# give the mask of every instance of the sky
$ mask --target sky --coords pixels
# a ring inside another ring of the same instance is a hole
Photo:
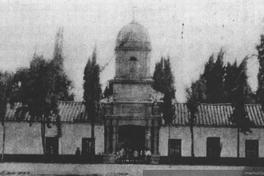
[[[64,28],[64,34],[63,52],[65,59],[65,69],[67,74],[73,82],[76,101],[82,101],[83,71],[88,59],[92,54],[94,47],[97,46],[98,58],[98,63],[105,68],[101,73],[101,82],[103,86],[107,85],[107,81],[114,77],[115,63],[115,55],[114,51],[116,38],[121,28],[132,21],[134,11],[134,19],[148,30],[151,40],[152,49],[151,66],[151,72],[154,71],[155,64],[163,56],[171,58],[172,67],[175,80],[177,102],[185,102],[185,90],[192,82],[196,80],[203,71],[205,63],[211,54],[217,54],[222,47],[225,52],[225,58],[227,62],[241,61],[247,54],[250,58],[248,66],[249,83],[254,91],[257,87],[256,77],[258,70],[258,63],[255,54],[257,54],[255,47],[260,42],[260,34],[264,34],[264,0],[258,0],[251,1],[245,0],[147,0],[143,1],[138,0],[39,0],[0,0],[0,70],[14,71],[21,67],[28,67],[34,53],[42,55],[47,59],[51,59],[53,54],[56,33],[60,27]]]

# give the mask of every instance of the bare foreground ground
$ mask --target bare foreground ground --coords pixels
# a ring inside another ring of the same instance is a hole
[[[135,176],[142,176],[143,174],[143,170],[160,170],[149,174],[144,173],[145,176],[154,175],[204,175],[233,175],[264,175],[264,172],[259,172],[264,168],[256,168],[229,166],[190,166],[168,165],[152,165],[118,164],[45,164],[43,163],[39,164],[31,163],[33,164],[25,163],[0,163],[0,176],[3,175],[88,175],[99,176],[103,175],[110,176],[126,176],[130,175]],[[253,169],[259,173],[252,174],[252,173],[245,174],[245,170],[251,170]],[[164,170],[169,170],[170,173],[163,173]]]

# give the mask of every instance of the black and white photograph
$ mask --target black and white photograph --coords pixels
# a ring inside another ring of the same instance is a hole
[[[67,176],[71,175],[82,176],[202,176],[208,175],[227,176],[264,175],[264,0],[256,0],[98,0],[0,0],[0,161],[0,176]]]

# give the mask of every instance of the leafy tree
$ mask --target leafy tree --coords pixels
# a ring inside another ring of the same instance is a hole
[[[263,112],[264,110],[264,37],[263,33],[260,37],[260,42],[256,47],[258,54],[259,67],[258,78],[258,84],[259,84],[257,92],[258,102],[261,104]]]
[[[45,155],[47,153],[45,145],[46,146],[45,136],[46,126],[50,128],[51,118],[52,116],[56,116],[57,137],[61,137],[61,126],[58,105],[59,101],[64,100],[73,100],[73,94],[71,94],[72,84],[68,78],[64,71],[63,63],[62,46],[62,42],[57,42],[62,39],[62,32],[63,31],[59,30],[56,39],[54,55],[52,60],[48,61],[41,56],[34,55],[33,59],[30,63],[30,68],[25,68],[19,69],[16,73],[14,77],[14,94],[10,100],[10,103],[15,104],[13,103],[17,102],[21,103],[21,107],[17,108],[16,114],[18,119],[22,120],[28,113],[31,119],[30,122],[30,127],[35,120],[42,122],[41,123],[41,132],[43,151]]]
[[[100,106],[99,105],[101,93],[100,77],[100,68],[98,64],[97,63],[97,58],[96,47],[93,52],[91,60],[90,57],[85,67],[83,81],[84,79],[83,89],[84,87],[83,101],[86,108],[86,112],[91,122],[91,126],[92,126],[91,130],[92,146],[92,155],[96,154],[95,153],[95,143],[94,130],[94,126],[95,120],[99,115]]]
[[[45,124],[47,123],[48,127],[50,127],[50,119],[52,110],[57,111],[55,104],[52,100],[48,98],[48,85],[46,80],[46,76],[48,68],[48,64],[46,60],[39,56],[34,55],[33,59],[30,63],[30,68],[26,69],[26,68],[18,70],[14,78],[16,89],[17,90],[16,95],[11,101],[12,103],[17,102],[21,103],[21,107],[17,108],[16,115],[19,121],[26,117],[27,111],[30,116],[30,127],[35,119],[41,121],[41,132],[43,151],[46,155],[45,140]]]
[[[5,144],[5,131],[6,133],[5,119],[7,107],[8,100],[11,96],[12,92],[12,84],[13,74],[8,72],[0,72],[0,112],[1,124],[3,128],[3,132],[2,147],[2,154],[1,161],[4,162]]]

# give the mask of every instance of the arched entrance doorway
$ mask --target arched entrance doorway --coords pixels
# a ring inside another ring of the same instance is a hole
[[[119,129],[119,148],[122,148],[132,151],[138,150],[137,151],[145,150],[145,127],[141,126],[129,125],[125,125],[127,126],[120,126]]]

